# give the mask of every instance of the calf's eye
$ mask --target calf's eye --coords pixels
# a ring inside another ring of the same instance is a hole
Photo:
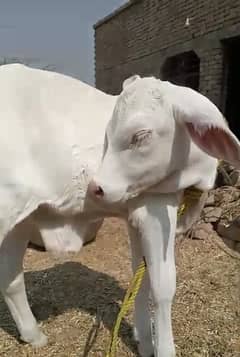
[[[152,130],[141,130],[139,131],[133,135],[131,140],[130,147],[138,147],[142,145],[148,141],[152,136]]]

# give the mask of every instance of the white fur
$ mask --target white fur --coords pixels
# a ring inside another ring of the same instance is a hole
[[[173,340],[171,321],[171,308],[176,286],[176,275],[174,259],[174,248],[176,225],[176,215],[178,204],[178,197],[175,193],[167,195],[146,195],[141,199],[135,199],[129,205],[129,224],[132,226],[130,235],[132,243],[133,267],[134,271],[144,255],[146,261],[148,271],[143,285],[136,300],[135,307],[135,327],[139,342],[139,351],[142,356],[149,357],[153,355],[157,357],[168,357],[176,355]],[[148,300],[150,290],[151,292],[154,308],[156,339],[153,347],[150,331],[150,319],[148,309]]]
[[[154,345],[156,357],[174,357],[174,348],[171,325],[170,308],[175,289],[174,239],[176,228],[176,211],[183,189],[193,184],[203,189],[211,188],[215,179],[217,160],[207,155],[192,142],[184,124],[183,115],[191,122],[190,117],[176,100],[171,100],[172,91],[154,79],[142,79],[138,76],[124,83],[125,88],[115,108],[117,97],[105,94],[77,80],[55,73],[33,69],[16,64],[0,66],[0,151],[1,155],[0,182],[0,289],[14,319],[23,340],[37,347],[46,344],[47,339],[40,330],[28,304],[25,288],[23,270],[23,258],[27,245],[33,234],[40,231],[46,247],[52,251],[78,251],[84,242],[94,236],[106,216],[121,216],[127,220],[132,244],[133,264],[134,270],[144,254],[148,267],[148,273],[136,302],[135,329],[139,342],[139,349],[143,357],[149,357],[153,351],[147,305],[146,289],[150,288],[154,300],[156,339]],[[128,139],[130,134],[134,135],[135,130],[146,128],[154,131],[150,136],[145,132],[140,138],[152,143],[151,149],[122,142],[122,138]],[[96,199],[89,183],[94,175],[104,188],[104,197]],[[230,158],[237,158],[235,147],[240,144],[221,121],[221,125],[234,143],[228,150]],[[106,127],[115,106],[114,113],[103,142]],[[104,153],[103,161],[96,176],[97,169]],[[138,149],[143,154],[144,160],[139,156]],[[203,127],[206,122],[198,120]],[[172,153],[173,142],[176,146]]]
[[[148,272],[135,305],[135,335],[139,343],[139,351],[143,357],[149,357],[154,353],[154,357],[174,357],[175,353],[171,323],[171,306],[176,284],[174,256],[174,240],[176,232],[177,207],[186,188],[193,186],[204,191],[213,187],[217,169],[218,159],[224,159],[238,166],[240,165],[240,143],[228,127],[222,115],[215,105],[202,95],[188,88],[178,86],[152,78],[142,78],[135,76],[124,82],[123,90],[118,99],[111,119],[107,127],[105,138],[105,150],[103,159],[97,174],[91,182],[90,188],[100,187],[102,194],[96,198],[106,205],[114,206],[127,204],[129,211],[129,229],[132,245],[133,271],[144,255]],[[185,232],[199,215],[203,202],[203,197],[181,218],[178,232]],[[152,345],[149,316],[147,309],[148,291],[150,287],[155,309],[155,341]]]
[[[23,258],[28,243],[33,236],[39,240],[39,231],[46,248],[55,253],[79,251],[83,243],[93,238],[96,234],[103,220],[104,210],[99,208],[90,199],[86,199],[89,180],[95,172],[102,157],[104,132],[117,98],[99,91],[75,79],[56,73],[34,69],[18,64],[0,66],[0,197],[0,289],[16,323],[22,339],[37,347],[46,344],[47,339],[39,329],[28,303],[25,288],[23,270]]]

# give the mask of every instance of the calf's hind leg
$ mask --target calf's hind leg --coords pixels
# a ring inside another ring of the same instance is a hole
[[[23,260],[29,239],[29,235],[32,229],[31,222],[27,220],[17,225],[8,235],[6,235],[0,247],[0,289],[3,295],[5,301],[16,324],[22,340],[25,342],[29,343],[36,347],[44,346],[47,342],[47,337],[42,333],[37,324],[35,317],[34,317],[29,305],[26,293],[23,268]]]

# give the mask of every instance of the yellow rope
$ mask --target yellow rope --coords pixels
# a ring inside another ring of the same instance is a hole
[[[114,328],[112,332],[111,340],[108,352],[106,356],[107,357],[114,357],[116,352],[118,336],[118,334],[120,326],[122,320],[134,303],[137,294],[140,288],[146,269],[146,264],[144,260],[143,260],[137,269],[129,287],[124,298],[121,309],[120,309]]]
[[[105,357],[115,357],[118,339],[118,334],[122,320],[126,315],[130,309],[133,305],[136,297],[141,286],[142,281],[146,270],[146,264],[145,259],[143,259],[136,271],[128,288],[122,304],[121,308],[119,312],[111,335],[111,339],[108,351]],[[177,214],[178,218],[182,216],[185,212],[193,203],[195,201],[199,199],[202,193],[203,192],[193,187],[191,187],[185,191],[184,196],[183,202],[180,206]]]

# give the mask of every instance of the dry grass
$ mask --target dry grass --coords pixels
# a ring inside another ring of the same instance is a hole
[[[125,229],[122,223],[115,219],[107,221],[98,236],[97,241],[85,247],[79,255],[68,261],[64,261],[58,258],[53,259],[48,253],[29,250],[25,259],[26,275],[26,281],[30,302],[37,318],[41,323],[43,331],[49,336],[49,345],[43,349],[35,350],[29,346],[19,343],[15,327],[2,300],[0,302],[0,356],[16,357],[27,356],[52,357],[50,356],[71,357],[104,356],[104,352],[109,340],[109,333],[114,321],[131,275],[129,255]],[[178,356],[185,357],[235,357],[240,356],[240,285],[240,262],[231,258],[216,246],[210,238],[204,241],[194,240],[183,240],[177,244],[178,284],[176,297],[173,310],[173,324]],[[137,356],[131,332],[132,321],[130,316],[123,323],[120,335],[121,339],[118,353],[118,357]],[[87,353],[86,342],[91,332],[96,335],[89,353]]]

